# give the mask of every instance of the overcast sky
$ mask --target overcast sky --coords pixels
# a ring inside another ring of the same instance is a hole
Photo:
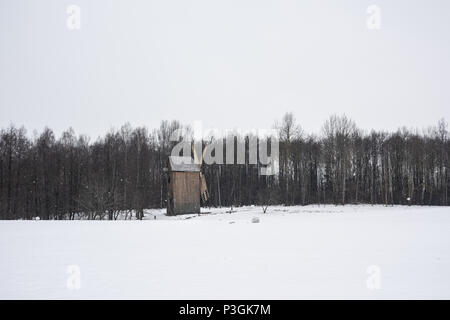
[[[268,128],[287,111],[292,111],[305,131],[318,133],[324,121],[332,114],[347,113],[361,128],[394,130],[401,126],[422,128],[434,124],[442,117],[450,120],[450,1],[445,0],[337,1],[232,0],[84,1],[42,0],[38,1],[0,0],[0,128],[12,123],[25,126],[29,133],[49,125],[58,135],[69,127],[94,137],[126,122],[154,128],[164,119],[177,119],[184,123],[201,120],[206,127],[231,128]],[[67,26],[67,7],[73,3],[81,8],[81,30],[70,30]],[[369,30],[366,25],[368,6],[373,4],[381,8],[381,30]]]

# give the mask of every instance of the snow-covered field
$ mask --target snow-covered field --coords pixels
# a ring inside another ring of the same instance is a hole
[[[212,210],[211,214],[167,217],[160,210],[146,211],[146,221],[0,221],[0,299],[80,299],[130,298],[147,299],[270,299],[343,298],[369,299],[426,298],[450,299],[450,207],[321,206],[301,207],[271,207],[265,215],[259,207],[243,207],[232,213],[226,213],[229,208]],[[261,223],[252,223],[253,217],[258,217]]]

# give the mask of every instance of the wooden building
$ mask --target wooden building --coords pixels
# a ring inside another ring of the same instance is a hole
[[[202,177],[200,169],[200,165],[194,163],[190,157],[170,156],[168,163],[168,189],[167,212],[168,215],[172,215],[196,213],[200,213],[200,202]]]

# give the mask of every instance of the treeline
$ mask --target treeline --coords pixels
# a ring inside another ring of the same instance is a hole
[[[320,136],[306,135],[296,123],[292,114],[286,114],[276,128],[279,135],[279,174],[272,176],[260,175],[260,164],[248,164],[248,153],[245,164],[215,164],[202,166],[211,198],[203,206],[237,206],[253,204],[266,204],[304,205],[314,203],[345,204],[349,203],[435,205],[448,205],[448,189],[450,182],[448,171],[450,146],[446,124],[444,120],[422,132],[401,129],[394,133],[372,131],[368,133],[358,129],[353,121],[344,116],[332,116],[324,125]],[[176,121],[163,121],[158,129],[135,128],[125,125],[92,142],[85,135],[77,136],[71,128],[57,139],[49,128],[29,139],[24,128],[10,127],[0,131],[0,219],[31,219],[37,217],[44,219],[117,219],[119,215],[141,219],[145,208],[166,207],[167,184],[164,169],[167,165],[167,158],[176,142],[170,142],[170,135],[177,129],[189,130]],[[245,139],[248,146],[249,135]]]

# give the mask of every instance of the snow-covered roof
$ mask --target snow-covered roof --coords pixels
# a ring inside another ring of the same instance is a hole
[[[185,156],[169,156],[170,171],[187,172],[199,172],[200,170],[199,165],[194,163],[194,161],[191,157]]]

